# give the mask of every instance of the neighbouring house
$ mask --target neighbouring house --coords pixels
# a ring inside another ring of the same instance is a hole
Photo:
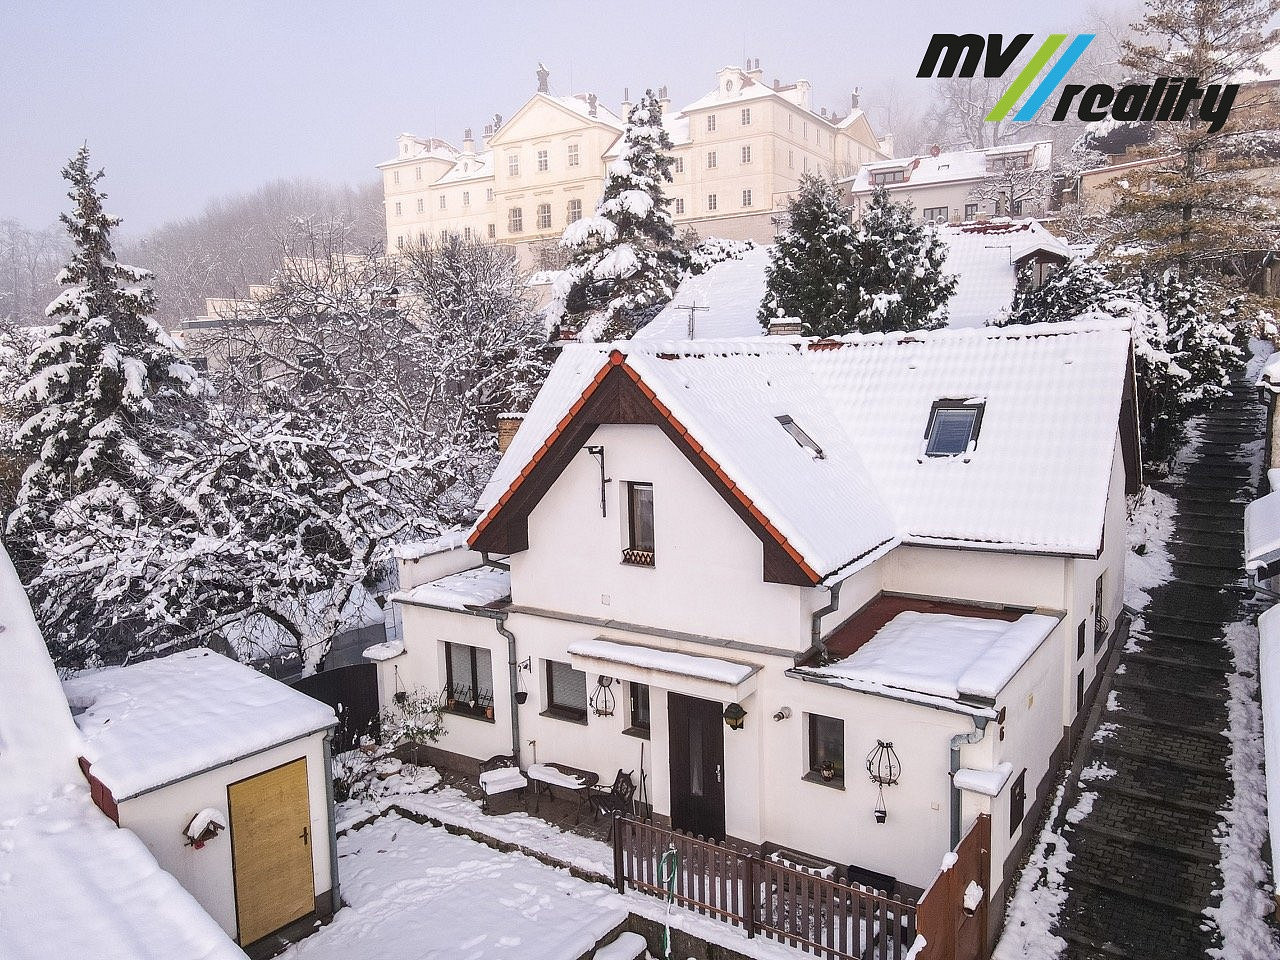
[[[303,934],[317,918],[328,917],[338,906],[329,736],[338,722],[331,708],[238,662],[206,649],[195,649],[148,661],[84,673],[64,682],[64,689],[85,745],[79,761],[95,802],[112,821],[138,835],[162,867],[176,878],[228,934],[245,947]]]
[[[433,751],[438,762],[473,771],[486,758],[513,754],[518,764],[556,762],[596,773],[604,784],[629,771],[658,824],[893,877],[899,891],[919,892],[980,814],[991,816],[990,930],[994,936],[1005,894],[1061,760],[1080,731],[1122,609],[1126,494],[1140,483],[1130,331],[1122,322],[1100,321],[807,340],[798,337],[566,346],[477,504],[480,515],[464,546],[456,536],[402,561],[398,642],[376,650],[383,699],[410,688],[443,692],[447,736]]]
[[[840,181],[856,217],[860,216],[876,190],[885,189],[893,200],[910,203],[921,220],[936,223],[966,222],[989,216],[1039,216],[1049,211],[1051,194],[1051,141],[1010,144],[978,150],[944,151],[935,145],[926,155],[873,162],[863,165],[855,174]]]
[[[567,225],[594,212],[631,105],[627,91],[615,113],[594,93],[566,95],[553,92],[549,73],[540,68],[538,90],[507,119],[495,115],[479,142],[468,127],[458,148],[439,138],[400,134],[395,157],[378,165],[382,175],[389,251],[451,235],[513,244],[526,268],[556,269],[565,255],[557,243]],[[672,109],[664,87],[657,92],[664,109],[663,122],[673,141],[673,183],[666,188],[677,229],[734,239],[771,240],[790,196],[805,173],[853,173],[864,163],[892,155],[892,141],[876,136],[855,92],[845,112],[813,106],[809,81],[767,81],[757,59],[742,67],[726,66],[716,72],[713,90],[684,107]]]
[[[90,789],[76,763],[86,747],[74,723],[55,670],[19,580],[6,552],[0,547],[0,954],[7,960],[92,957],[98,960],[240,960],[246,957],[194,898],[167,872],[132,830],[119,828],[92,802]]]

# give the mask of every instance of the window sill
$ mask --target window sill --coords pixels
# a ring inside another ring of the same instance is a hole
[[[830,780],[826,780],[819,774],[811,771],[802,776],[802,780],[832,789],[838,790],[843,792],[845,789],[843,778],[837,778]]]
[[[656,561],[654,551],[641,550],[634,548],[627,548],[622,553],[621,562],[625,565],[652,568],[656,566]]]
[[[641,739],[647,740],[651,739],[651,728],[645,728],[632,726],[626,728],[621,732],[625,735]]]
[[[496,723],[495,719],[487,716],[482,712],[478,713],[470,710],[465,710],[443,706],[440,708],[442,713],[452,717],[460,717],[481,722],[492,724]]]
[[[540,716],[559,720],[565,722],[586,726],[588,722],[586,714],[578,714],[571,712],[553,708],[541,712]]]

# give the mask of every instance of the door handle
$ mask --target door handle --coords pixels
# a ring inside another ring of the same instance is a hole
[[[720,764],[717,764],[716,769],[716,773],[717,783],[722,783],[722,768]]]
[[[309,827],[304,827],[304,828],[300,836],[300,838],[306,846],[309,841]]]

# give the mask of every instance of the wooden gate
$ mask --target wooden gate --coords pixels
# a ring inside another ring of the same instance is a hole
[[[292,681],[290,685],[301,692],[333,708],[339,720],[333,739],[334,752],[350,751],[364,735],[378,736],[380,707],[376,664],[367,662],[337,668]]]
[[[917,905],[917,927],[927,942],[918,960],[987,960],[988,905],[990,896],[990,842],[991,820],[988,814],[979,814],[969,831],[955,849],[956,861],[951,867],[940,871]],[[980,900],[971,913],[966,909],[965,896],[972,883],[981,889]]]
[[[307,761],[304,757],[227,786],[239,944],[249,945],[315,910],[315,903]]]

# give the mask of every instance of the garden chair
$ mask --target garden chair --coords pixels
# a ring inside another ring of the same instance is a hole
[[[480,766],[479,783],[484,795],[480,808],[487,813],[490,797],[500,794],[515,791],[519,800],[523,801],[523,792],[529,781],[516,765],[514,758],[508,755],[498,755],[482,762]]]
[[[611,840],[613,828],[613,818],[616,813],[620,815],[630,813],[635,787],[632,778],[632,773],[619,769],[612,786],[606,790],[598,788],[591,793],[590,800],[596,819],[601,815],[610,816],[610,828],[609,835]]]

